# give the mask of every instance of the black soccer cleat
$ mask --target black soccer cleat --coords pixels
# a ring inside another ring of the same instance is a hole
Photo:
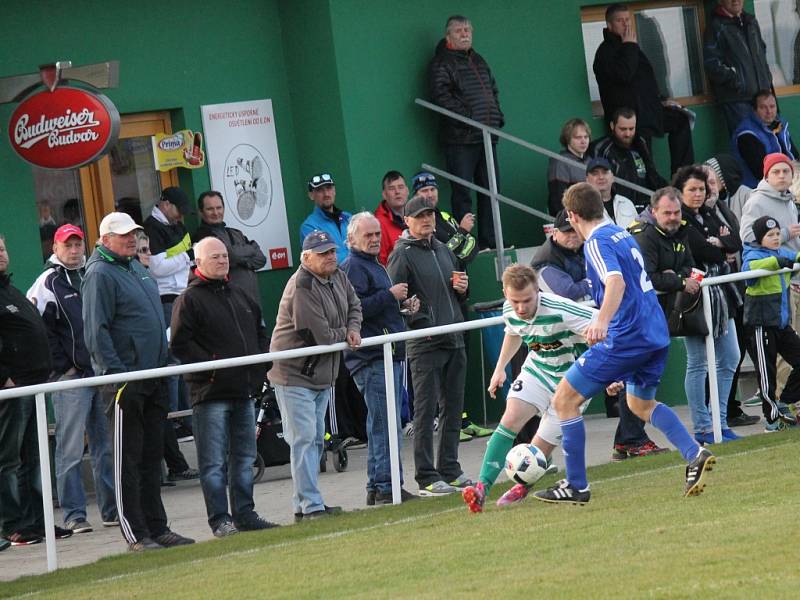
[[[698,495],[703,492],[705,485],[705,474],[713,469],[716,459],[715,457],[708,449],[701,447],[696,458],[686,466],[686,484],[684,496],[686,497]]]
[[[534,493],[533,497],[538,500],[551,503],[566,503],[582,505],[589,503],[591,494],[590,489],[579,490],[572,486],[566,479],[562,479],[551,487]]]

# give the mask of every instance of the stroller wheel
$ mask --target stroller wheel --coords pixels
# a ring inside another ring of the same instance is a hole
[[[258,483],[261,479],[264,473],[265,469],[265,464],[263,458],[260,453],[257,453],[256,460],[253,466],[253,483]]]
[[[337,472],[341,472],[346,470],[348,465],[348,454],[346,449],[341,449],[336,452],[333,460],[334,467]]]

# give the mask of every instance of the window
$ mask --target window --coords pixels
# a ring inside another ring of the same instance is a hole
[[[633,17],[633,25],[641,48],[653,67],[661,95],[671,98],[684,105],[710,102],[702,66],[702,31],[704,27],[704,15],[701,0],[675,0],[662,2],[628,3]],[[586,66],[590,97],[595,115],[602,115],[599,92],[592,65],[596,51],[603,39],[606,5],[581,8],[581,14]]]
[[[774,87],[778,93],[797,93],[800,89],[792,86],[800,86],[800,26],[800,7],[795,0],[754,0],[753,4],[755,15],[758,21],[767,50],[767,60],[772,74]]]

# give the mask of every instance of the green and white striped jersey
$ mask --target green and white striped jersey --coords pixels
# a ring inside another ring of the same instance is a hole
[[[505,334],[520,336],[529,349],[529,353],[523,366],[524,370],[537,379],[552,393],[564,374],[580,355],[589,348],[581,334],[598,313],[596,309],[582,305],[563,297],[544,292],[539,292],[539,301],[535,316],[531,320],[522,319],[516,314],[508,301],[503,304],[503,315],[505,323]]]

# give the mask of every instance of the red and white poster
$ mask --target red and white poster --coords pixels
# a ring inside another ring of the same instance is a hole
[[[249,239],[257,241],[267,258],[266,270],[292,267],[292,257],[273,110],[271,100],[266,99],[204,106],[201,107],[207,158],[212,188],[223,193],[225,204],[225,221],[228,226],[241,230]]]

